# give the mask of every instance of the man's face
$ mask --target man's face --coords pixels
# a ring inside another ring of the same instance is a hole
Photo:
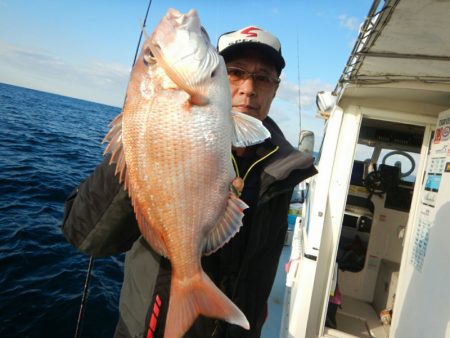
[[[232,100],[233,111],[245,113],[262,121],[266,118],[269,112],[272,101],[278,89],[278,83],[275,81],[278,77],[275,66],[259,54],[253,51],[247,51],[246,53],[229,59],[226,65],[229,72],[229,78]],[[234,81],[230,71],[235,71],[241,73],[248,72],[246,73],[257,74],[256,76],[244,76],[244,79]],[[257,79],[266,79],[275,80],[267,83]]]

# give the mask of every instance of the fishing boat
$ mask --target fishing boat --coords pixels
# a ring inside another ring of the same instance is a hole
[[[288,271],[283,280],[284,299],[281,307],[279,338],[354,337],[431,338],[450,337],[450,191],[450,0],[374,0],[341,76],[333,92],[317,93],[318,116],[324,119],[325,132],[316,161],[319,173],[301,187],[306,197],[300,215],[296,219],[292,242],[288,249]]]

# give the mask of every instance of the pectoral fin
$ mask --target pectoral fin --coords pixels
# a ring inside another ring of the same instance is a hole
[[[233,128],[232,141],[232,145],[236,147],[245,147],[256,144],[262,143],[266,139],[271,137],[271,135],[267,128],[265,128],[261,121],[243,113],[237,112],[232,112]]]
[[[190,103],[196,105],[202,106],[208,104],[209,100],[206,95],[207,91],[205,87],[205,81],[211,78],[212,74],[219,64],[219,57],[215,50],[211,48],[206,51],[203,58],[193,63],[186,63],[182,58],[180,62],[168,64],[163,54],[156,45],[150,44],[150,48],[153,54],[166,73],[174,83],[191,96]]]

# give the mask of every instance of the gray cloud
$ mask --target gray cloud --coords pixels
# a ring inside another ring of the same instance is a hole
[[[0,41],[0,80],[27,87],[49,91],[64,95],[82,98],[98,102],[114,105],[121,105],[124,95],[129,76],[130,68],[119,64],[99,62],[95,61],[87,64],[74,64],[67,61],[46,51],[26,48]]]
[[[338,16],[338,19],[341,27],[343,27],[352,31],[358,31],[359,29],[359,25],[360,23],[358,18],[354,17],[350,17],[345,14]]]
[[[323,130],[323,123],[324,121],[315,117],[315,110],[302,110],[301,116],[295,106],[291,105],[291,106],[283,104],[277,98],[273,103],[271,108],[270,115],[277,123],[283,132],[287,140],[295,147],[298,145],[298,138],[300,130],[310,130],[314,132],[316,140],[316,150],[320,144],[318,140],[322,140]]]
[[[315,109],[315,98],[318,91],[325,90],[332,90],[333,86],[318,79],[313,79],[309,80],[306,80],[301,83],[300,90],[300,99],[301,108],[308,110]],[[277,98],[288,102],[294,104],[298,107],[299,101],[299,85],[293,83],[284,78],[283,77],[278,90]]]
[[[79,72],[95,83],[99,85],[123,84],[128,82],[129,75],[131,69],[122,65],[118,64],[111,64],[98,62],[94,62],[94,63],[86,65],[79,69]]]
[[[271,107],[270,116],[275,120],[282,130],[288,140],[293,146],[297,146],[300,129],[305,130],[310,130],[314,132],[316,136],[316,148],[319,147],[323,132],[323,120],[316,118],[316,109],[315,98],[318,91],[327,90],[331,90],[335,87],[318,79],[306,80],[301,83],[301,113],[299,110],[298,100],[299,90],[299,86],[287,80],[287,78],[282,78],[276,97]]]
[[[0,57],[3,61],[8,63],[13,66],[24,68],[29,68],[35,71],[48,70],[52,72],[56,71],[59,72],[64,69],[64,62],[59,58],[51,55],[39,50],[26,49],[16,45],[8,44],[4,42],[0,42]]]

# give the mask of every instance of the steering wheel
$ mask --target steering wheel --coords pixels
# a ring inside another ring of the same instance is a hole
[[[386,191],[387,187],[385,179],[380,171],[374,171],[370,173],[369,173],[364,180],[364,184],[367,189],[368,189],[369,193],[369,200],[373,194],[377,195],[381,197]]]
[[[384,156],[382,160],[382,164],[386,164],[387,159],[390,157],[395,155],[399,155],[407,158],[409,161],[411,165],[411,167],[408,171],[400,173],[400,177],[406,177],[408,176],[414,171],[415,167],[415,162],[412,156],[406,152],[402,151],[395,150],[388,153]]]

